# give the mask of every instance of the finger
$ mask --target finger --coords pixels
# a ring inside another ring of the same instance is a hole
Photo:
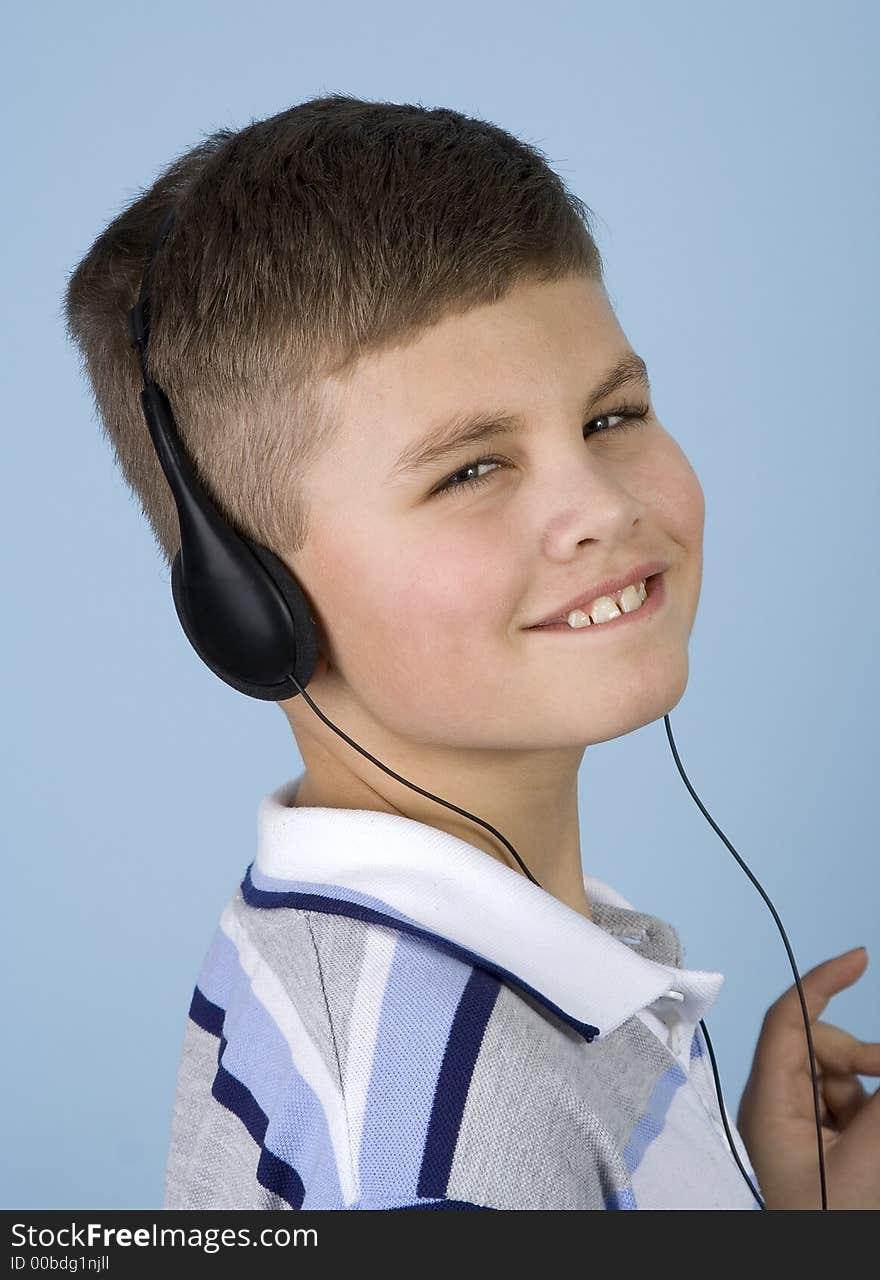
[[[811,1031],[817,1064],[824,1070],[838,1074],[880,1075],[880,1042],[862,1041],[844,1029],[820,1020],[812,1026]]]
[[[801,977],[801,984],[810,1022],[816,1021],[824,1010],[833,995],[851,985],[861,977],[867,964],[867,953],[861,946],[820,963]],[[803,1026],[803,1017],[797,985],[793,984],[769,1008],[765,1017],[765,1024],[783,1027],[798,1025]]]
[[[830,1074],[823,1077],[820,1083],[820,1092],[834,1126],[839,1130],[846,1129],[868,1100],[869,1096],[861,1082],[855,1077]]]
[[[846,1164],[848,1174],[856,1184],[862,1181],[868,1186],[869,1180],[876,1180],[877,1154],[880,1143],[880,1087],[877,1088],[850,1120],[835,1147],[835,1156]]]

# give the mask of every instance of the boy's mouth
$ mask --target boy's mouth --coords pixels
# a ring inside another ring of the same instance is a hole
[[[624,588],[615,595],[604,596],[593,602],[592,614],[587,611],[589,606],[571,611],[567,617],[536,625],[525,629],[552,632],[588,631],[593,632],[618,629],[623,625],[635,623],[638,619],[645,620],[657,613],[665,598],[665,571],[652,574],[644,579],[643,593],[637,590],[638,584],[632,584],[636,589]],[[623,594],[623,608],[615,603]]]
[[[572,612],[579,610],[592,617],[594,622],[599,623],[610,617],[609,602],[613,600],[622,612],[632,610],[637,606],[636,591],[641,595],[649,578],[663,573],[670,567],[668,562],[656,560],[637,564],[619,576],[606,578],[583,590],[581,594],[558,606],[556,610],[549,613],[534,626],[544,626],[566,621]],[[630,588],[623,605],[620,600],[626,589]],[[602,608],[594,609],[601,602]]]

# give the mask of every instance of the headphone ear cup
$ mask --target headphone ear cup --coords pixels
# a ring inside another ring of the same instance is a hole
[[[294,576],[272,551],[242,535],[238,536],[258,562],[253,571],[268,578],[267,589],[274,585],[286,604],[288,616],[282,642],[290,647],[290,672],[302,688],[306,687],[314,672],[318,657],[317,631],[305,594]],[[265,701],[283,701],[295,696],[302,690],[289,678],[269,683],[255,681],[252,676],[232,667],[227,663],[221,666],[213,653],[209,652],[199,638],[205,628],[197,626],[188,606],[181,564],[181,555],[178,550],[172,565],[171,581],[174,604],[181,625],[191,645],[208,668],[219,678],[242,694]]]
[[[263,566],[282,594],[289,608],[294,628],[295,658],[292,673],[304,689],[314,673],[319,655],[317,627],[304,591],[294,574],[288,568],[272,551],[263,545],[244,537],[243,540]],[[281,694],[279,700],[294,696],[300,691],[288,680],[289,691]]]

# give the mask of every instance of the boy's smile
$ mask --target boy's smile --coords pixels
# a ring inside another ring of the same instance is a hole
[[[497,301],[450,315],[399,346],[363,356],[351,371],[322,383],[322,393],[338,421],[337,436],[305,479],[312,509],[312,532],[303,553],[287,561],[309,595],[324,651],[308,690],[324,713],[359,744],[409,781],[485,818],[509,838],[541,885],[580,911],[584,906],[577,809],[577,772],[584,750],[660,718],[678,703],[687,684],[689,640],[701,588],[704,505],[701,487],[685,455],[654,414],[649,386],[600,282],[571,276],[557,282],[521,284]],[[297,803],[383,809],[438,826],[516,865],[485,829],[390,778],[324,726],[301,697],[280,704],[294,729],[308,771]],[[618,619],[602,602],[591,625],[534,630],[531,624],[594,586],[645,565],[667,570],[645,585],[660,593]],[[590,394],[624,360],[616,388],[595,401]],[[469,441],[449,448],[449,436],[464,429]],[[436,456],[419,460],[430,435]]]

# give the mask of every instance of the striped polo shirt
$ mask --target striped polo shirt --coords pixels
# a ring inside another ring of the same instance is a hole
[[[195,981],[176,1084],[162,1209],[759,1209],[730,1151],[699,1020],[712,1008],[724,980],[722,973],[683,968],[680,938],[672,924],[634,907],[599,878],[585,876],[590,920],[488,853],[442,830],[395,813],[291,805],[303,773],[260,800],[256,853],[220,920]],[[727,1111],[739,1157],[760,1192],[744,1145]]]

